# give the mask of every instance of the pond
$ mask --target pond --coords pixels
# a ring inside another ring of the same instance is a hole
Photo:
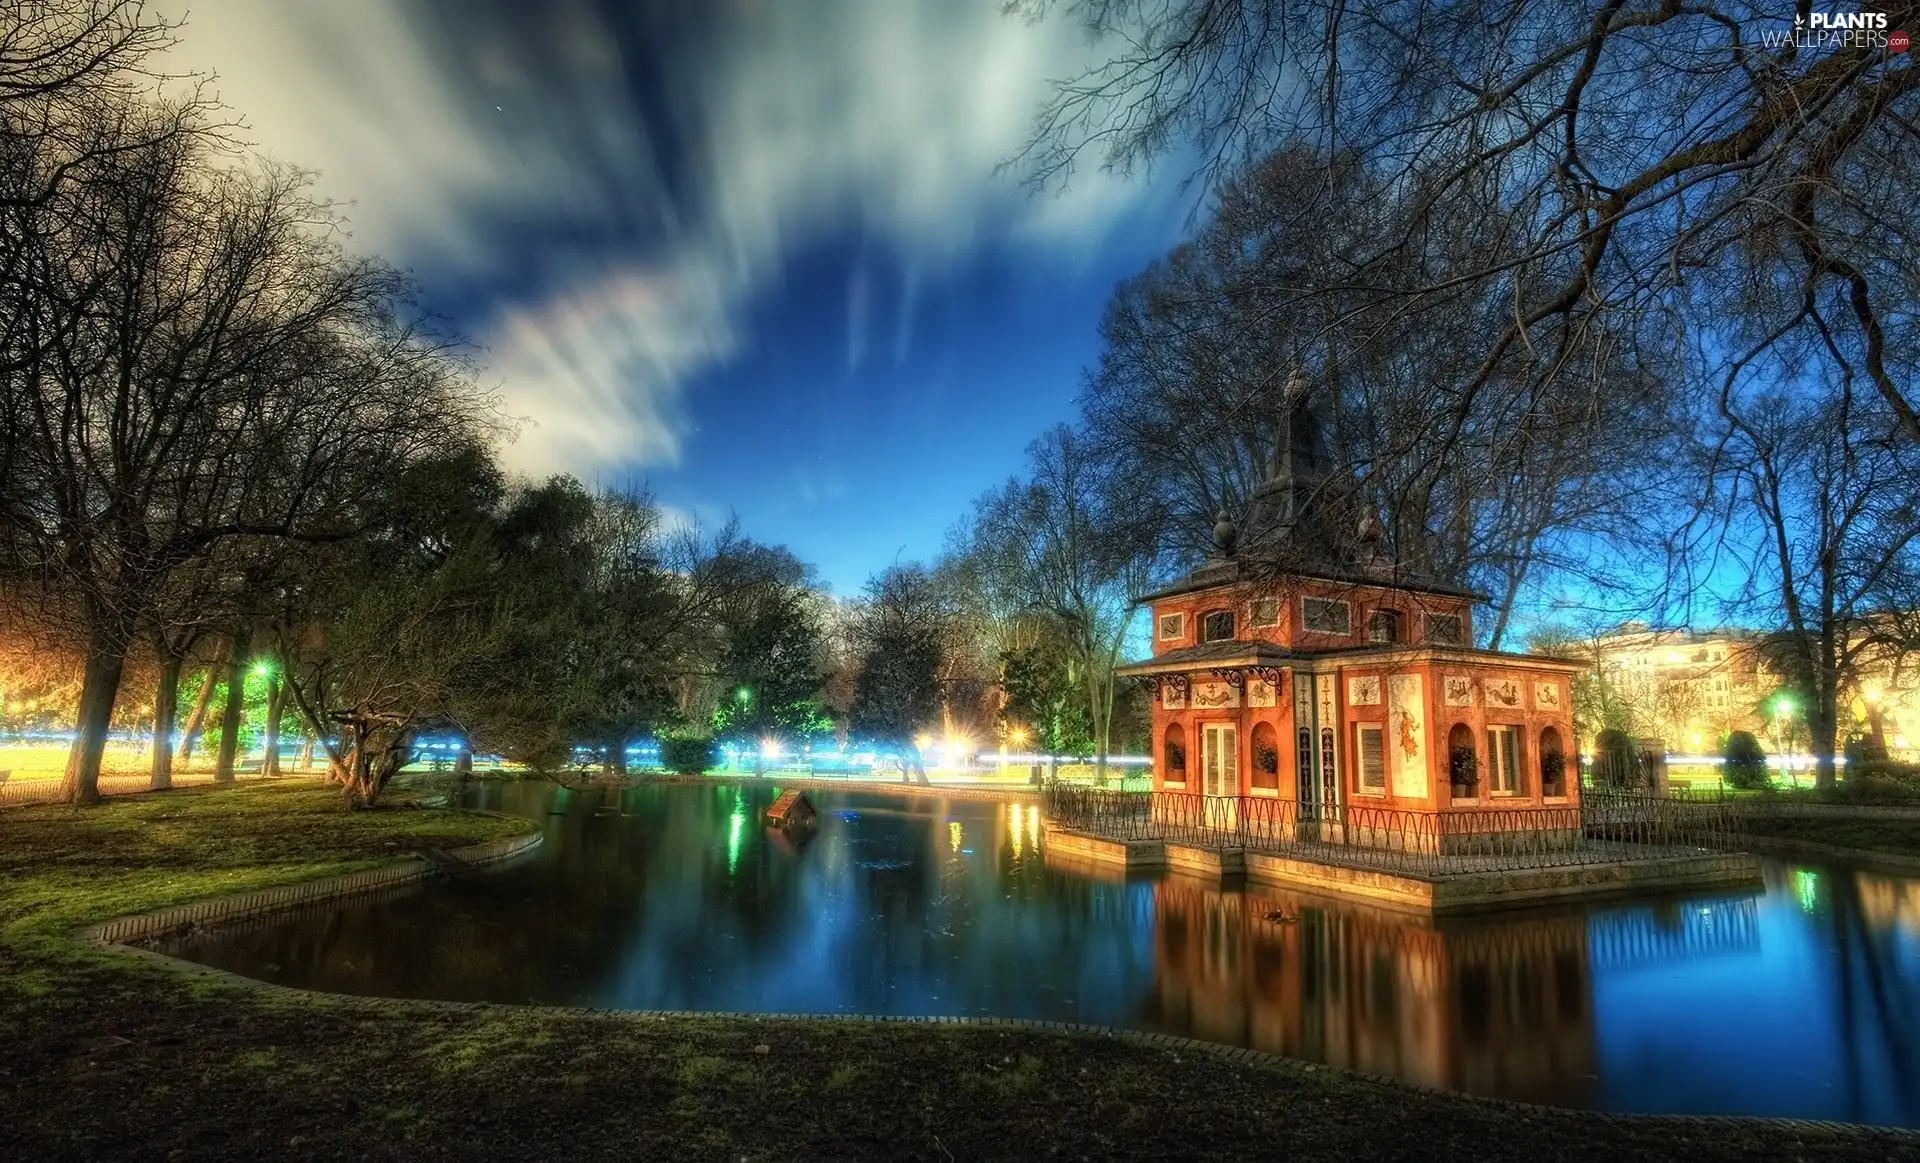
[[[178,955],[285,984],[355,994],[653,1009],[1001,1016],[1062,1020],[1181,1034],[1488,1095],[1618,1111],[1759,1114],[1920,1126],[1920,882],[1831,867],[1769,863],[1765,890],[1439,922],[1262,887],[1241,891],[1175,875],[1145,879],[1053,862],[1043,848],[1036,806],[859,791],[809,792],[823,812],[816,836],[800,846],[760,826],[773,790],[721,785],[578,791],[544,785],[493,782],[474,787],[470,803],[541,820],[546,841],[535,855],[495,872],[303,914],[179,946]]]

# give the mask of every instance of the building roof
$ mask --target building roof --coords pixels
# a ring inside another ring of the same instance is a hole
[[[1225,668],[1229,669],[1284,665],[1301,657],[1292,651],[1265,640],[1231,640],[1194,645],[1169,651],[1148,659],[1116,668],[1115,673],[1122,676],[1143,676],[1197,669]]]

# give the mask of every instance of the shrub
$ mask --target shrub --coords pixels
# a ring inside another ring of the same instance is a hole
[[[1620,787],[1632,786],[1640,781],[1641,771],[1637,745],[1625,732],[1616,728],[1602,731],[1596,741],[1594,765],[1595,781],[1605,786]]]
[[[1729,735],[1724,745],[1722,773],[1724,781],[1730,786],[1738,789],[1751,790],[1768,786],[1767,756],[1753,733],[1743,730],[1736,730]]]
[[[673,737],[661,740],[660,751],[662,765],[671,771],[691,775],[703,774],[715,764],[714,742],[708,737]]]
[[[1475,750],[1470,747],[1456,747],[1451,749],[1449,756],[1449,769],[1451,782],[1459,795],[1472,796],[1479,780],[1479,770]]]
[[[1557,750],[1541,751],[1540,758],[1541,786],[1543,795],[1563,795],[1565,791],[1563,782],[1566,764],[1564,754]]]

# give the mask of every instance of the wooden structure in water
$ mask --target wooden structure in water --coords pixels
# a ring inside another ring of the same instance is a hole
[[[817,819],[817,811],[803,792],[796,788],[782,793],[767,812],[767,822],[774,827],[785,829],[793,829],[813,826]]]

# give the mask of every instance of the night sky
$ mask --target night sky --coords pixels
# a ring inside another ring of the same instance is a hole
[[[995,166],[1020,148],[1048,79],[1070,74],[1095,52],[1072,25],[1005,18],[998,0],[698,0],[690,3],[485,0],[206,0],[188,11],[173,67],[217,74],[216,92],[246,123],[239,136],[269,156],[319,171],[318,191],[349,206],[354,245],[413,269],[430,305],[476,342],[508,414],[530,420],[504,458],[525,474],[568,471],[599,484],[648,484],[672,514],[710,527],[736,512],[750,536],[791,546],[843,595],[891,561],[931,557],[972,497],[1018,468],[1023,446],[1049,424],[1070,418],[1081,373],[1098,357],[1097,318],[1113,284],[1177,241],[1189,208],[1173,173],[1129,181],[1088,171],[1061,194],[1033,194]]]

